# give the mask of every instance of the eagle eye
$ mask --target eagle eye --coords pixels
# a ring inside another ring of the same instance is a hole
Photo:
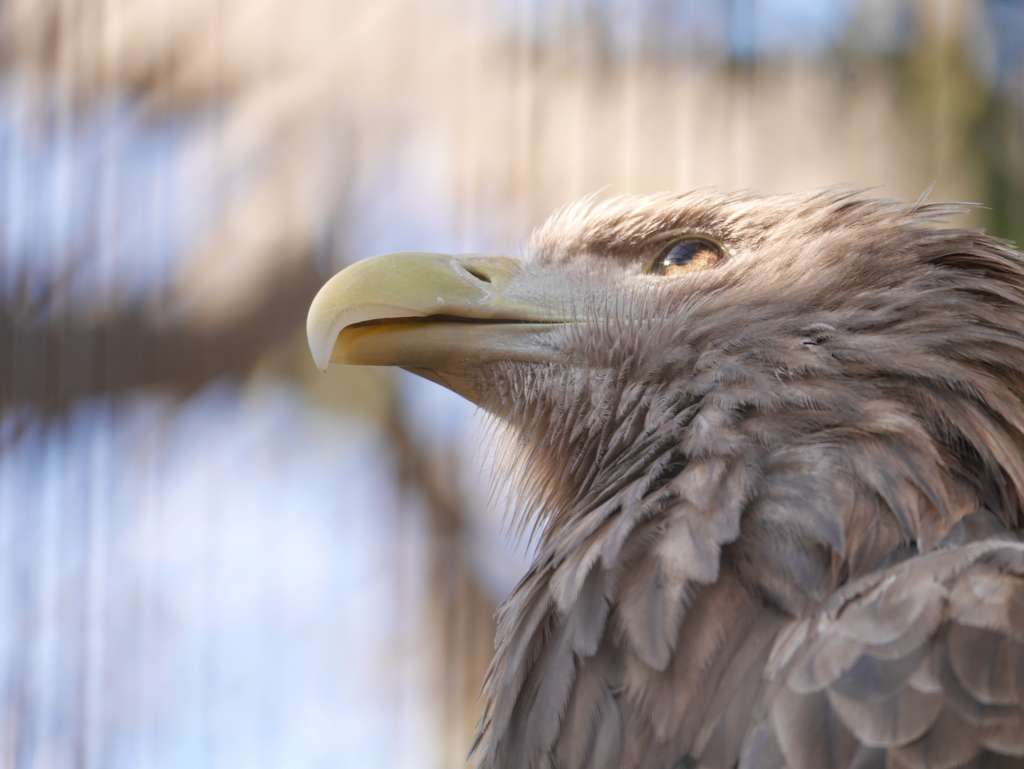
[[[669,277],[708,269],[714,266],[724,258],[724,249],[718,244],[706,238],[691,236],[675,242],[663,251],[653,262],[647,272],[652,275]]]

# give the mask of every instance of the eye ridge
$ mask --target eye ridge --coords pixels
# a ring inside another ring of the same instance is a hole
[[[669,277],[685,273],[702,271],[718,264],[725,257],[724,248],[716,242],[700,236],[688,236],[675,241],[662,251],[653,261],[646,272],[652,275]]]

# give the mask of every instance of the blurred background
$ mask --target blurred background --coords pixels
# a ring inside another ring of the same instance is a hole
[[[356,259],[396,249],[518,254],[529,231],[554,209],[588,192],[649,192],[709,185],[775,192],[843,182],[881,187],[879,194],[979,202],[967,222],[1024,243],[1024,3],[1020,0],[159,0],[0,0],[0,767],[224,769],[304,767],[462,767],[477,713],[477,693],[492,650],[494,608],[525,568],[527,546],[504,540],[502,491],[491,491],[488,445],[470,406],[437,387],[395,370],[314,368],[303,337],[307,304],[327,277]]]

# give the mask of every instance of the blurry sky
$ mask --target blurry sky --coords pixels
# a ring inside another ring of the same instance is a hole
[[[304,313],[319,283],[355,259],[391,250],[518,253],[530,230],[553,209],[589,192],[649,192],[706,185],[779,191],[840,182],[882,186],[880,194],[980,201],[970,221],[1011,239],[1024,236],[1024,5],[1008,0],[623,0],[376,2],[333,0],[6,0],[0,11],[0,472],[0,767],[446,767],[463,765],[493,630],[491,613],[524,568],[526,547],[502,540],[503,493],[491,490],[487,442],[470,406],[432,384],[390,370],[315,371],[304,344]]]

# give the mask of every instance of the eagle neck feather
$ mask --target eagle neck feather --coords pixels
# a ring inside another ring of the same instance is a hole
[[[787,274],[801,245],[767,227],[755,240],[760,248],[784,253],[779,289],[769,297],[760,285],[688,300],[647,316],[660,321],[631,349],[608,323],[573,341],[596,363],[586,368],[504,363],[487,373],[496,388],[504,467],[509,468],[520,524],[537,526],[538,549],[533,566],[501,610],[497,653],[485,683],[486,700],[475,749],[482,767],[583,766],[596,756],[608,756],[608,766],[662,765],[705,748],[726,709],[742,722],[753,699],[717,706],[712,695],[726,675],[757,678],[772,640],[787,618],[807,615],[844,582],[906,555],[935,549],[960,521],[985,510],[996,526],[1019,527],[1024,461],[1024,261],[1006,245],[974,233],[925,226],[949,209],[871,200],[833,189],[774,213],[770,225],[781,231],[787,219],[820,234],[820,272]],[[561,215],[533,244],[541,260],[568,249],[604,253],[636,242],[645,210],[619,201],[602,209],[591,202]],[[741,196],[721,201],[739,217],[755,214],[760,200]],[[580,221],[603,233],[607,242],[585,248]],[[593,226],[601,210],[624,221],[620,230]],[[849,259],[852,232],[864,258]],[[668,207],[674,200],[658,197],[644,205]],[[892,259],[884,268],[869,258],[880,253]],[[891,274],[907,275],[898,286]]]

